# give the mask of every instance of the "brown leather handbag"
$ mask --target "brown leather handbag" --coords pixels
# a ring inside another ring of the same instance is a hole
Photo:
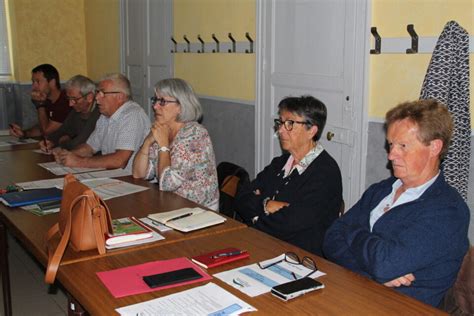
[[[59,217],[59,221],[49,229],[45,237],[46,246],[48,251],[48,264],[45,277],[45,282],[50,284],[54,283],[56,274],[67,245],[69,244],[74,251],[82,251],[94,249],[98,249],[99,254],[105,254],[105,236],[112,231],[110,212],[104,201],[93,192],[90,188],[79,182],[72,174],[67,174],[64,179],[64,185]],[[60,242],[53,252],[52,239],[58,232],[61,236]]]

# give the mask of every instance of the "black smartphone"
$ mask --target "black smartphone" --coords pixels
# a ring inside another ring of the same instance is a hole
[[[299,296],[318,289],[324,288],[324,284],[318,281],[308,277],[303,278],[299,279],[285,283],[276,286],[271,289],[271,293],[275,296],[281,299],[286,301]]]
[[[202,278],[202,277],[199,273],[192,268],[186,268],[184,269],[177,270],[146,276],[144,276],[143,279],[148,286],[152,288],[174,284],[197,279]]]

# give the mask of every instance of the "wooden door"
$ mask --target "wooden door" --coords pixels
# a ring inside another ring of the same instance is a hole
[[[256,148],[256,172],[260,171],[270,162],[272,158],[281,154],[281,148],[272,128],[273,119],[277,117],[277,106],[279,101],[286,96],[312,95],[325,103],[328,110],[328,117],[321,141],[322,145],[338,162],[343,178],[344,199],[347,207],[356,202],[364,188],[365,174],[365,153],[363,144],[366,138],[365,127],[367,123],[364,96],[364,75],[367,56],[366,52],[368,39],[366,21],[367,6],[365,1],[341,0],[294,0],[290,1],[272,0],[263,0],[258,2],[257,61]]]

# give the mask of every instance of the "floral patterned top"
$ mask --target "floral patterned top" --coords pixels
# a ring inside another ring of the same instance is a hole
[[[206,129],[200,124],[196,122],[186,122],[179,131],[172,143],[170,150],[171,166],[165,168],[159,180],[160,190],[174,192],[179,195],[192,201],[214,210],[218,209],[219,196],[217,175],[214,152],[210,137]],[[155,143],[150,147],[149,160],[149,166],[145,179],[150,180],[155,179],[159,155],[158,151],[159,145]]]

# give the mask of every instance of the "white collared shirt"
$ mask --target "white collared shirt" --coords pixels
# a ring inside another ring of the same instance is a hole
[[[396,192],[402,185],[402,181],[398,178],[392,185],[392,189],[391,193],[384,198],[370,213],[370,231],[372,232],[373,227],[377,220],[385,214],[385,212],[392,208],[397,206],[403,204],[413,201],[419,198],[436,180],[440,173],[438,171],[437,175],[430,179],[430,180],[419,186],[411,188],[409,188],[403,192],[395,202],[393,202],[394,197]]]
[[[284,172],[284,178],[285,178],[291,174],[295,168],[296,168],[299,174],[301,175],[307,168],[321,153],[324,149],[321,144],[317,143],[315,147],[312,148],[298,164],[293,165],[293,164],[295,160],[293,156],[291,154],[290,156],[282,169]]]

